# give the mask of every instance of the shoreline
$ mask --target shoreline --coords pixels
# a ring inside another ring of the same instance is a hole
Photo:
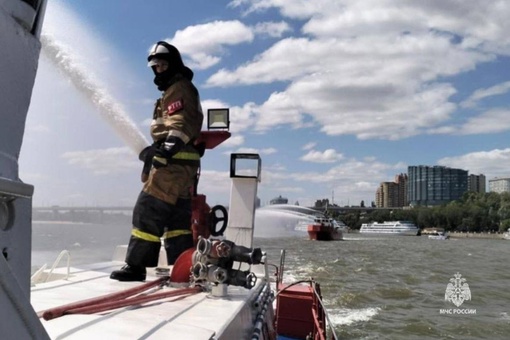
[[[460,232],[449,232],[450,239],[451,238],[467,238],[488,239],[495,239],[506,240],[503,233],[488,233]]]
[[[504,233],[488,233],[480,232],[482,233],[468,232],[448,232],[448,234],[451,238],[455,238],[459,239],[464,238],[489,239],[506,240],[508,240],[504,238]],[[351,234],[359,234],[359,230],[350,230],[346,233]],[[421,235],[423,237],[427,237],[426,233]],[[385,235],[383,234],[377,234],[380,235]]]
[[[63,221],[65,220],[60,221],[44,220],[35,220],[31,222],[33,223],[31,224],[69,224],[84,225],[93,224],[89,222],[68,221]]]

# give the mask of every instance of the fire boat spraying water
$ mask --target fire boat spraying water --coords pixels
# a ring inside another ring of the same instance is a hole
[[[317,217],[319,218],[315,218],[314,222],[307,226],[307,232],[309,236],[310,240],[326,241],[339,240],[343,240],[343,234],[342,230],[339,226],[334,223],[335,221],[329,218]]]

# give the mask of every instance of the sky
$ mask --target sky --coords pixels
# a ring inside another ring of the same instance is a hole
[[[510,1],[448,0],[415,1],[381,0],[230,0],[149,1],[49,0],[42,35],[43,46],[20,157],[20,179],[35,186],[33,206],[133,206],[141,189],[139,151],[150,141],[149,128],[154,102],[161,95],[153,83],[153,72],[146,66],[150,46],[163,39],[181,50],[185,62],[194,72],[194,83],[199,90],[204,112],[210,108],[230,108],[230,139],[204,155],[198,192],[206,195],[209,205],[228,204],[230,195],[229,161],[231,152],[257,152],[262,158],[262,174],[257,193],[263,206],[279,195],[303,206],[312,206],[316,200],[325,199],[342,206],[373,202],[379,184],[407,171],[409,165],[439,165],[468,170],[470,174],[483,174],[489,179],[510,176]]]

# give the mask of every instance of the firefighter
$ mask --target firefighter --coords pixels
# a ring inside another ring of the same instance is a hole
[[[143,189],[139,195],[133,211],[133,225],[126,256],[126,265],[120,269],[112,272],[110,278],[121,281],[144,281],[146,277],[146,267],[157,267],[162,237],[166,252],[168,264],[173,264],[180,254],[193,246],[191,227],[191,197],[195,183],[200,162],[200,155],[194,145],[202,127],[203,115],[198,91],[192,83],[193,72],[184,65],[179,51],[172,45],[162,40],[153,46],[148,57],[148,65],[155,73],[154,83],[163,94],[156,102],[150,132],[154,143],[140,153],[140,159],[145,162],[142,173]]]

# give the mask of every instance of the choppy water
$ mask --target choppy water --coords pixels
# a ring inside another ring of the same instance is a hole
[[[279,264],[280,249],[286,248],[286,262],[285,281],[314,277],[320,282],[324,300],[339,337],[343,339],[510,339],[510,299],[508,261],[510,257],[510,242],[505,240],[457,239],[442,241],[419,237],[394,236],[379,237],[348,234],[345,241],[328,242],[310,241],[305,238],[256,238],[255,245],[268,253],[274,264]],[[34,267],[47,263],[51,264],[62,248],[71,251],[73,265],[111,259],[114,245],[127,243],[131,226],[63,224],[33,224],[33,253],[32,260]],[[447,285],[457,272],[461,274],[469,286],[471,298],[458,307],[444,298]],[[440,310],[462,311],[477,314],[442,314]]]

